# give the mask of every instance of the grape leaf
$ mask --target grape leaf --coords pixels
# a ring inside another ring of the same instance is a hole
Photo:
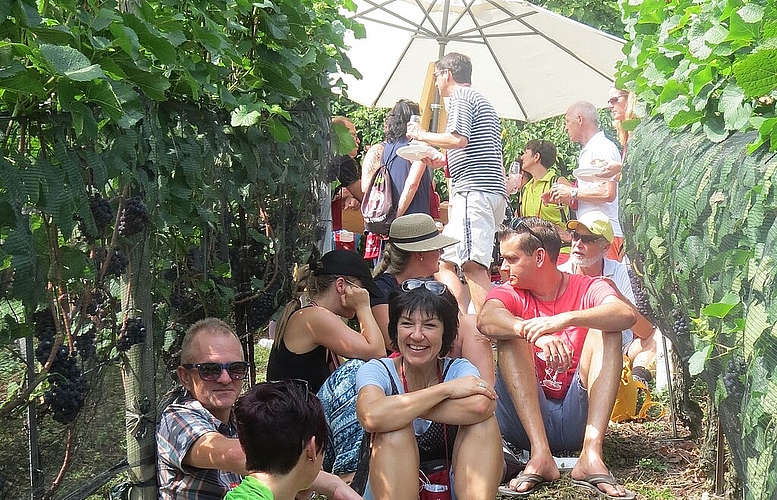
[[[777,49],[767,49],[755,52],[747,56],[738,63],[734,65],[733,71],[738,83],[749,97],[759,97],[767,94],[777,87]]]

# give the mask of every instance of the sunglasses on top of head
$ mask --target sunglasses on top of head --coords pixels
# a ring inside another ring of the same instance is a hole
[[[249,364],[243,361],[233,361],[235,362],[223,363],[210,362],[191,364],[193,363],[182,364],[181,366],[186,369],[196,369],[201,379],[207,381],[216,381],[221,375],[222,371],[226,370],[231,379],[236,380],[243,380],[247,376]]]
[[[266,383],[273,384],[282,384],[286,385],[290,384],[294,386],[297,390],[301,390],[305,395],[305,402],[309,402],[309,396],[311,393],[309,384],[308,380],[293,378],[291,379],[284,379],[272,381],[266,381]]]
[[[402,282],[401,289],[406,292],[422,287],[437,295],[442,295],[447,289],[446,285],[440,282],[433,280],[409,279]]]
[[[540,247],[544,249],[544,242],[542,238],[534,231],[529,226],[523,218],[519,217],[514,217],[510,222],[510,228],[515,231],[520,233],[527,232],[536,239],[540,243]]]

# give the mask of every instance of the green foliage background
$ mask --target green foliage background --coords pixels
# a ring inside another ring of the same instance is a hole
[[[125,356],[116,351],[116,341],[127,318],[142,317],[150,333],[161,378],[169,383],[164,363],[175,365],[176,343],[186,326],[208,314],[233,322],[250,350],[258,316],[263,323],[288,293],[291,264],[309,259],[323,231],[316,209],[330,176],[325,168],[330,154],[330,72],[351,70],[343,45],[343,33],[351,27],[339,9],[354,6],[341,0],[221,0],[57,1],[13,0],[0,3],[0,236],[0,349],[16,357],[15,338],[32,338],[32,312],[49,307],[59,323],[56,343],[72,348],[75,337],[90,330],[97,333],[98,358],[82,361],[92,386],[100,385],[105,366],[125,364],[145,347],[135,347]],[[21,383],[21,372],[1,385],[8,393],[0,404],[0,416],[16,415],[46,388],[48,375],[34,360],[36,375],[27,389]],[[150,225],[139,235],[123,236],[118,231],[122,206],[133,196],[141,197],[149,212]],[[114,218],[103,231],[97,230],[88,199],[98,194],[110,203]],[[130,258],[128,273],[109,277],[98,256],[119,251]],[[25,487],[25,474],[5,473],[7,492]],[[76,442],[89,433],[75,422],[69,426]],[[63,464],[60,460],[43,464],[53,473]],[[95,297],[103,298],[101,313],[95,314]]]
[[[709,140],[719,143],[735,131],[757,130],[760,134],[751,144],[749,151],[754,151],[761,143],[768,143],[771,150],[777,150],[777,117],[775,113],[777,73],[777,6],[773,0],[710,0],[702,2],[691,0],[621,0],[627,43],[623,50],[627,56],[619,68],[618,80],[619,87],[634,90],[647,107],[651,116],[661,116],[670,127],[677,129],[702,130]]]
[[[777,202],[774,183],[777,159],[764,148],[749,156],[744,147],[757,134],[737,134],[715,145],[700,130],[693,134],[672,132],[659,116],[639,126],[630,141],[622,192],[622,223],[630,236],[628,253],[642,267],[656,322],[670,336],[683,364],[684,375],[701,375],[715,404],[709,416],[717,415],[728,440],[734,465],[741,478],[747,499],[771,499],[777,491],[777,439],[773,425],[777,411],[777,357],[774,353],[777,318],[774,247],[777,242]],[[691,319],[691,335],[679,334],[673,324],[679,316]],[[737,366],[746,361],[745,374]]]

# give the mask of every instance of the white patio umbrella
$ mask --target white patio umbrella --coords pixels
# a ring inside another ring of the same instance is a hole
[[[586,100],[600,107],[605,103],[608,89],[613,83],[616,62],[622,58],[623,40],[521,0],[355,0],[358,11],[351,17],[366,26],[366,39],[347,38],[346,43],[351,47],[347,53],[353,65],[363,76],[362,81],[345,75],[349,98],[367,106],[390,107],[400,98],[418,99],[422,92],[429,63],[450,52],[459,52],[469,56],[473,64],[473,86],[489,98],[501,117],[531,122],[562,114],[573,101]]]

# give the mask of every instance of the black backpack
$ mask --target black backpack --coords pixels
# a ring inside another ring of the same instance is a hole
[[[392,192],[392,183],[388,166],[381,161],[381,165],[372,176],[369,186],[365,192],[361,205],[361,213],[364,220],[365,229],[373,233],[383,235],[387,235],[391,224],[396,217],[396,207],[394,203]],[[397,156],[392,156],[391,162]]]

